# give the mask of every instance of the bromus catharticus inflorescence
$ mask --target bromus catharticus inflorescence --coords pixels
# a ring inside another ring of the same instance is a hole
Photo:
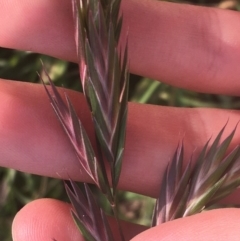
[[[48,76],[49,83],[51,84],[51,93],[45,85],[45,87],[55,112],[76,152],[81,165],[91,178],[96,186],[106,195],[119,226],[119,232],[123,241],[124,237],[118,220],[116,196],[117,187],[121,171],[122,161],[124,150],[126,127],[128,92],[128,80],[129,76],[127,68],[128,61],[127,50],[127,46],[119,53],[118,48],[118,44],[121,31],[122,19],[120,12],[121,0],[104,0],[100,1],[92,0],[73,0],[72,3],[75,26],[75,35],[78,58],[79,58],[79,71],[84,93],[92,116],[93,125],[95,130],[98,153],[94,152],[92,145],[81,122],[78,117],[68,97],[66,95],[67,105],[65,104]],[[113,240],[113,236],[108,225],[107,219],[101,208],[96,202],[87,184],[84,184],[85,190],[83,193],[72,180],[66,186],[67,192],[74,208],[73,214],[84,236],[88,240]],[[111,177],[109,182],[104,161],[105,159],[110,168]]]
[[[117,189],[120,176],[125,145],[128,95],[128,50],[127,45],[119,51],[119,38],[121,34],[122,20],[125,16],[120,13],[121,0],[72,0],[73,17],[75,25],[75,34],[76,46],[79,63],[79,72],[84,94],[86,98],[91,114],[97,145],[97,151],[95,151],[81,121],[78,117],[74,108],[68,96],[63,100],[44,68],[43,69],[48,78],[50,87],[44,85],[52,106],[65,132],[75,151],[81,166],[88,174],[93,182],[106,197],[118,224],[121,241],[125,240],[118,217],[117,200]],[[235,132],[236,127],[225,140],[221,141],[221,137],[225,127],[224,127],[210,146],[208,141],[201,152],[195,164],[193,160],[183,169],[183,144],[179,144],[172,161],[168,166],[164,176],[159,197],[156,202],[152,223],[152,227],[177,218],[195,214],[207,209],[237,188],[240,183],[240,151],[237,145],[226,157],[226,152]],[[114,241],[114,236],[109,225],[107,217],[101,206],[97,201],[86,182],[81,189],[73,180],[67,180],[65,184],[66,190],[73,207],[72,214],[82,234],[87,241]],[[110,171],[110,179],[107,175],[107,164]]]

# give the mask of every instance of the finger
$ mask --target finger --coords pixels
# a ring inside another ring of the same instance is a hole
[[[157,79],[179,87],[205,92],[238,95],[240,87],[240,69],[238,65],[240,57],[240,18],[240,13],[230,11],[157,1],[141,0],[123,0],[122,8],[124,15],[124,21],[122,41],[125,41],[126,34],[129,30],[129,49],[130,71],[136,74]],[[72,16],[71,11],[71,1],[57,0],[48,1],[38,0],[34,1],[28,0],[18,1],[13,0],[9,1],[3,1],[0,5],[0,46],[34,51],[69,60],[76,61]]]
[[[229,122],[223,137],[229,134],[239,120],[239,111],[231,111],[212,109],[203,109],[169,108],[157,106],[135,104],[129,103],[129,115],[127,125],[126,152],[124,156],[122,173],[119,185],[120,189],[127,190],[155,197],[158,195],[161,181],[166,168],[167,164],[171,159],[179,141],[184,137],[185,153],[185,164],[189,160],[194,150],[193,158],[196,158],[202,147],[211,136],[215,136],[229,119]],[[91,181],[79,164],[74,151],[59,123],[51,107],[43,86],[35,84],[29,84],[21,82],[0,81],[0,145],[1,149],[0,156],[0,165],[17,169],[21,171],[65,179],[71,178],[80,181]],[[93,143],[94,143],[94,135],[91,123],[90,115],[85,101],[82,95],[76,92],[71,91],[67,91],[83,123]],[[230,149],[240,142],[240,130],[238,127]]]
[[[34,201],[25,206],[22,210],[19,211],[14,220],[12,228],[13,240],[16,241],[31,241],[54,240],[59,241],[63,240],[80,241],[84,241],[77,227],[72,218],[70,209],[71,209],[70,205],[56,200],[46,199],[39,199],[41,200]],[[122,222],[123,231],[127,240],[129,240],[139,233],[145,230],[145,227],[127,223],[126,222]],[[114,220],[110,219],[111,223],[110,224],[116,241],[120,240],[119,237],[116,224]]]
[[[71,1],[59,0],[48,1],[46,0],[40,0],[34,1],[26,0],[20,1],[11,0],[9,1],[1,1],[0,6],[0,46],[9,48],[32,51],[54,56],[58,58],[61,58],[69,60],[76,60],[76,52],[73,32],[74,30],[72,16]]]
[[[15,218],[13,222],[12,230],[13,240],[16,241],[24,241],[51,240],[55,240],[59,241],[61,240],[84,241],[84,240],[75,226],[70,214],[70,206],[62,202],[48,199],[43,199],[32,202],[19,211]]]
[[[226,241],[228,240],[235,241],[239,240],[240,231],[239,229],[240,213],[240,209],[220,209],[206,212],[196,215],[185,218],[180,219],[160,225],[154,228],[148,230],[140,234],[130,241],[156,241],[160,240],[169,241],[175,240],[182,241],[194,241],[211,240]]]

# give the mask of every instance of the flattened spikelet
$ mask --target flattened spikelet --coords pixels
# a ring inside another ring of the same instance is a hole
[[[190,161],[184,172],[182,167],[183,155],[183,147],[181,144],[176,151],[170,166],[168,166],[162,183],[160,195],[156,202],[152,223],[153,226],[178,218],[195,214],[201,212],[228,195],[236,189],[240,184],[240,149],[238,145],[225,157],[227,150],[236,130],[236,128],[220,143],[221,137],[225,128],[225,125],[215,139],[207,152],[209,140],[203,148],[192,171],[190,167]]]

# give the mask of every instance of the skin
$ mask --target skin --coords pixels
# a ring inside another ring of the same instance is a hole
[[[122,8],[124,15],[123,34],[129,30],[129,44],[130,72],[166,82],[175,86],[207,93],[218,93],[238,96],[240,88],[240,70],[239,66],[240,52],[240,15],[236,12],[149,0],[123,0]],[[186,163],[193,151],[195,157],[209,137],[214,137],[228,120],[225,136],[231,131],[239,120],[239,111],[208,109],[169,108],[157,106],[134,104],[130,103],[127,130],[127,145],[119,188],[154,197],[157,197],[163,173],[179,141],[184,137]],[[80,168],[72,149],[53,112],[42,86],[5,80],[0,80],[0,144],[1,148],[0,165],[31,173],[48,176],[62,178],[71,176],[74,180],[91,182],[89,178]],[[76,62],[73,28],[70,1],[64,0],[24,0],[20,1],[10,0],[0,2],[0,46],[23,50],[29,50]],[[123,223],[123,227],[127,240],[139,241],[146,240],[154,241],[161,240],[239,240],[240,231],[237,225],[240,220],[240,211],[236,209],[219,209],[166,223],[151,229],[131,224]],[[26,205],[15,217],[12,230],[14,241],[63,240],[83,240],[70,217],[70,205],[56,200],[42,199]],[[83,96],[75,92],[66,90],[90,136],[93,137],[93,131],[90,125],[90,117]],[[223,202],[240,204],[240,193],[236,192]],[[240,142],[240,131],[238,127],[231,149]],[[122,35],[122,43],[127,35]],[[144,126],[148,122],[148,129]],[[110,224],[115,231],[114,224]]]

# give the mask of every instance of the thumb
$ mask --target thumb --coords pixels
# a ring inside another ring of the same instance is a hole
[[[163,224],[150,229],[134,237],[131,241],[157,241],[161,240],[168,241],[172,240],[185,241],[198,241],[203,240],[207,241],[214,240],[223,241],[228,240],[235,241],[239,241],[240,233],[239,225],[240,221],[240,210],[233,208],[229,209],[220,209],[204,212],[203,213],[184,218],[179,219],[169,222]]]

